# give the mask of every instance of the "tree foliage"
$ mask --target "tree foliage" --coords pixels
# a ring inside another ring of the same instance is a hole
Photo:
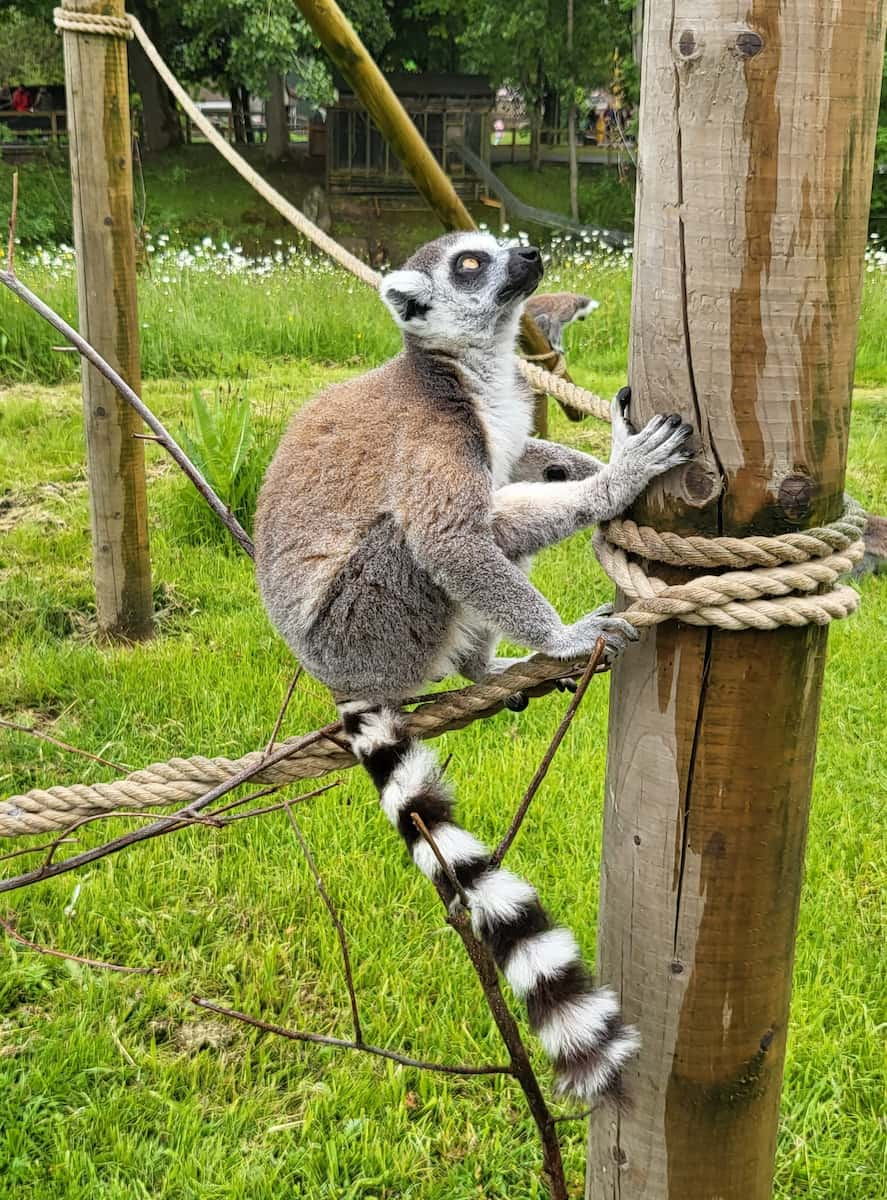
[[[64,72],[61,39],[56,36],[51,18],[47,19],[47,7],[36,3],[14,5],[0,2],[0,84],[14,84],[21,82],[32,84],[61,84],[64,80]]]

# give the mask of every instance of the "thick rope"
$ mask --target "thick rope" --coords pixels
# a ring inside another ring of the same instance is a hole
[[[862,532],[867,517],[860,505],[848,497],[841,517],[828,526],[775,537],[723,538],[684,537],[669,533],[664,534],[628,520],[615,520],[598,529],[593,546],[605,572],[632,602],[622,615],[640,629],[675,618],[692,625],[710,625],[729,630],[772,630],[782,626],[822,625],[850,615],[859,607],[859,596],[851,587],[835,585],[864,555]],[[697,577],[685,583],[670,586],[628,556],[684,567],[738,567],[720,574]]]
[[[156,763],[112,782],[37,789],[0,801],[0,838],[64,830],[83,818],[119,810],[171,804],[185,804],[200,797],[212,787],[263,761],[263,752],[253,752],[238,759],[196,756]],[[433,738],[499,712],[508,697],[518,692],[537,697],[554,689],[558,680],[577,673],[585,664],[580,660],[559,661],[538,654],[480,683],[423,704],[408,715],[405,728],[410,736]],[[350,753],[333,740],[322,740],[257,774],[251,782],[262,785],[282,785],[352,767],[356,761]]]
[[[67,32],[109,36],[130,40],[134,36],[129,17],[115,17],[97,13],[77,12],[58,7],[53,10],[54,22],[57,28]]]
[[[853,589],[835,584],[863,557],[864,511],[849,498],[843,515],[829,526],[776,537],[723,538],[683,537],[642,527],[627,519],[611,521],[597,532],[593,545],[606,572],[633,602],[624,614],[638,629],[673,619],[732,630],[825,624],[855,612],[860,599]],[[254,752],[238,760],[197,756],[155,764],[115,782],[33,790],[0,803],[0,837],[64,829],[82,818],[119,809],[188,802],[247,767],[260,765],[262,753]],[[199,129],[241,176],[300,232],[356,277],[378,289],[381,277],[319,229],[261,178],[214,129],[176,80],[135,18],[119,19],[55,10],[56,26],[70,31],[125,36],[122,26],[132,30],[155,69]],[[407,719],[407,731],[416,737],[434,737],[499,711],[507,697],[519,691],[538,695],[550,690],[577,666],[536,655],[488,680],[420,706]],[[326,739],[255,775],[256,783],[283,784],[351,766],[355,759],[335,741]],[[552,374],[533,361],[519,360],[529,385],[606,421],[610,408],[601,398],[558,376],[559,359]],[[697,577],[684,584],[670,585],[650,574],[636,559],[698,569],[728,569],[723,574]]]
[[[159,75],[188,116],[207,139],[251,187],[305,237],[341,266],[370,287],[379,290],[382,276],[330,237],[287,200],[247,163],[215,128],[190,97],[161,57],[139,21],[132,14],[125,18],[114,18],[85,13],[73,14],[63,8],[55,8],[54,19],[57,27],[71,32],[112,34],[116,36],[134,36]],[[546,392],[565,404],[604,420],[609,420],[609,406],[598,396],[520,357],[518,366],[535,391]]]

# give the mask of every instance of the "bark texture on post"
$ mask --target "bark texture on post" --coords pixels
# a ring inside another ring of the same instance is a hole
[[[65,68],[80,332],[120,373],[137,393],[140,389],[139,351],[133,220],[131,141],[126,41],[115,37],[64,32]],[[143,443],[132,435],[142,429],[138,418],[107,381],[83,361],[82,377],[98,626],[103,635],[133,640],[149,637],[153,628]],[[65,8],[73,12],[100,12],[117,17],[124,16],[124,0],[66,0]]]
[[[746,535],[804,528],[834,518],[841,507],[855,344],[884,40],[884,0],[851,0],[829,7],[813,1],[646,0],[631,357],[634,417],[640,424],[656,411],[679,410],[699,428],[700,458],[636,506],[635,517],[662,530]],[[586,1196],[597,1200],[767,1200],[771,1187],[794,947],[827,635],[823,628],[737,634],[668,624],[645,634],[614,671],[611,698],[599,942],[599,975],[621,991],[626,1016],[640,1027],[644,1047],[628,1078],[635,1108],[620,1118],[599,1114],[592,1120]]]

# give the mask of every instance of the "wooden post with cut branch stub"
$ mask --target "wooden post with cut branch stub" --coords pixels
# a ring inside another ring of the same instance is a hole
[[[677,409],[698,428],[699,458],[646,496],[631,515],[660,530],[736,535],[796,530],[833,520],[841,511],[856,336],[884,40],[885,0],[764,2],[646,0],[630,374],[635,421]],[[622,1116],[595,1115],[590,1134],[586,1200],[766,1200],[771,1192],[794,951],[827,635],[825,627],[734,633],[670,623],[645,633],[614,670],[611,698],[599,939],[599,974],[620,991],[627,1019],[638,1024],[644,1045],[627,1078],[634,1108]]]
[[[67,31],[63,31],[80,332],[138,393],[140,386],[129,97],[126,43],[121,37]],[[107,381],[83,360],[82,379],[98,626],[103,635],[132,641],[151,636],[153,626],[143,442],[132,435],[141,431],[140,421]],[[65,0],[64,9],[71,13],[98,13],[119,18],[124,17],[124,0]]]
[[[447,230],[474,229],[475,223],[449,178],[428,147],[408,114],[340,8],[333,0],[297,0],[299,9],[321,42],[336,67],[348,81],[423,196]],[[557,357],[546,338],[529,315],[524,314],[521,324],[521,342],[527,354]],[[547,432],[547,399],[543,394],[536,406],[535,431],[544,437]],[[585,417],[582,412],[562,402],[563,411],[571,420],[580,421]],[[551,370],[552,363],[543,359],[541,364]]]

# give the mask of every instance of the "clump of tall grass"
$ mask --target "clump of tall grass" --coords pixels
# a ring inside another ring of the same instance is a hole
[[[189,425],[178,432],[178,438],[185,451],[243,527],[252,534],[258,494],[264,474],[283,431],[283,414],[254,415],[246,385],[228,383],[219,386],[210,398],[197,388],[192,394]],[[228,532],[193,486],[184,477],[179,480],[171,500],[169,523],[174,536],[191,544],[213,544],[230,550],[234,545]]]

